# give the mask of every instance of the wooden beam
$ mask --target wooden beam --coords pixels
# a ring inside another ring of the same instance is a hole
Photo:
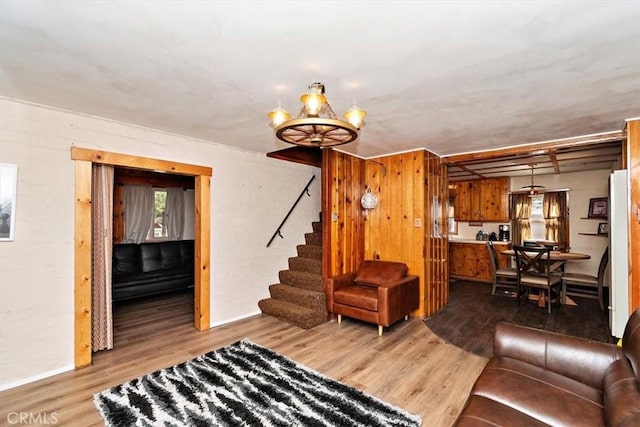
[[[267,157],[279,159],[308,165],[318,167],[322,167],[322,159],[323,157],[322,150],[318,148],[297,146],[267,153]]]
[[[135,169],[154,170],[152,171],[197,176],[212,176],[212,168],[182,163],[122,154],[76,147],[71,147],[71,159],[78,160],[89,161],[94,163],[107,164]]]
[[[74,281],[74,302],[75,306],[74,325],[74,360],[76,368],[87,366],[91,364],[91,309],[92,305],[91,288],[92,266],[92,230],[91,199],[92,165],[91,161],[75,161],[75,200],[74,215],[75,219],[74,232],[74,262],[75,266]]]
[[[477,172],[472,170],[461,164],[455,164],[455,167],[459,168],[467,172],[480,178],[481,179],[487,179],[487,177]]]
[[[210,326],[210,227],[210,176],[197,176],[195,179],[195,229],[200,231],[196,233],[195,240],[195,261],[194,320],[195,328],[200,331],[208,330]]]
[[[452,164],[474,160],[487,159],[517,155],[530,154],[539,151],[547,151],[553,149],[572,147],[622,141],[626,138],[624,131],[618,131],[598,135],[586,136],[556,140],[545,142],[511,147],[480,152],[443,156],[442,161],[446,164]]]
[[[556,155],[556,151],[555,149],[551,149],[550,148],[549,153],[550,160],[553,166],[555,175],[556,174],[560,174],[560,170],[558,160]]]
[[[630,200],[629,225],[629,260],[630,266],[629,270],[630,274],[629,281],[629,313],[632,313],[636,308],[640,307],[640,120],[634,120],[627,123],[628,138],[627,145],[628,165],[630,185]]]

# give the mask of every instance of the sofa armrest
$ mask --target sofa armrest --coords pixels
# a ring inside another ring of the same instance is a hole
[[[345,287],[353,285],[356,274],[355,272],[352,272],[340,275],[329,278],[324,282],[323,287],[326,296],[326,300],[327,310],[330,314],[334,312],[333,307],[334,302],[333,297],[334,292]]]
[[[378,290],[378,303],[379,311],[383,306],[387,309],[379,312],[379,320],[381,325],[388,326],[411,312],[419,307],[419,277],[414,275],[407,275],[404,278],[377,286]]]
[[[494,357],[507,357],[525,362],[573,379],[602,391],[604,374],[607,368],[615,361],[622,358],[623,354],[621,349],[612,344],[602,343],[528,327],[503,322],[499,322],[495,327],[494,336]]]

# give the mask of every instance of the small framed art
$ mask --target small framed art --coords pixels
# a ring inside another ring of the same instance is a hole
[[[597,233],[600,234],[608,234],[609,230],[609,224],[605,222],[606,223],[599,223]]]
[[[605,198],[591,198],[589,205],[588,218],[608,218],[608,198],[604,197]]]

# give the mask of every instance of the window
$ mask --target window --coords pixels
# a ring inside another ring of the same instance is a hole
[[[536,195],[531,197],[531,212],[530,216],[531,240],[546,240],[546,224],[543,212],[543,195]]]
[[[148,234],[147,240],[166,239],[168,235],[165,221],[166,217],[167,188],[153,188],[154,204],[154,220],[153,225]]]

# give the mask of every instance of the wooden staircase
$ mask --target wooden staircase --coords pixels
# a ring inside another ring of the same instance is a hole
[[[313,233],[305,233],[305,244],[296,246],[298,255],[288,259],[289,269],[278,272],[280,283],[269,286],[270,298],[264,299],[258,302],[259,307],[263,313],[306,329],[312,328],[327,321],[326,298],[323,290],[322,271],[322,227],[321,222],[312,222]]]

